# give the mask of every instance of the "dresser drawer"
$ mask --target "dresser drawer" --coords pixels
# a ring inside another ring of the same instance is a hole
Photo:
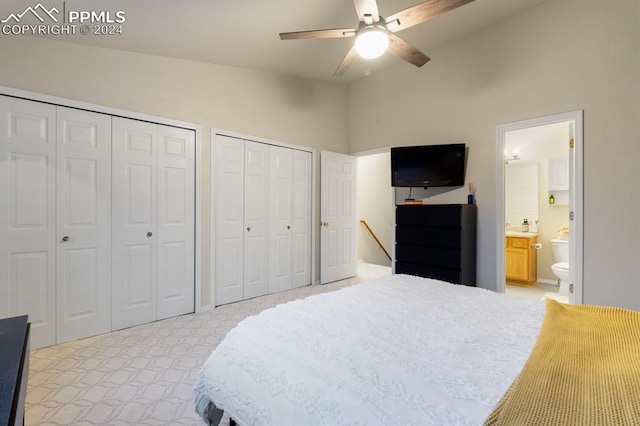
[[[508,239],[510,242],[510,247],[515,248],[519,248],[528,249],[530,245],[531,240],[527,238],[509,237]]]
[[[441,268],[417,264],[402,262],[396,262],[395,273],[398,274],[403,274],[414,275],[429,278],[437,279],[457,284],[461,283],[461,270]]]
[[[396,226],[396,240],[397,244],[404,244],[421,245],[434,247],[451,248],[461,248],[461,228],[435,228],[408,226]]]
[[[461,207],[458,205],[446,206],[448,205],[436,206],[427,205],[429,206],[396,206],[396,223],[409,226],[428,227],[460,227],[461,219]]]
[[[396,246],[396,258],[398,262],[418,263],[429,266],[449,268],[458,268],[461,262],[461,253],[459,249],[440,248],[409,245],[408,244]]]

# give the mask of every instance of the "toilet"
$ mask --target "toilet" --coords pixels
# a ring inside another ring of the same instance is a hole
[[[553,273],[560,281],[560,287],[559,294],[563,296],[569,296],[569,282],[570,278],[569,263],[569,240],[553,239],[551,240],[555,263],[551,267]]]

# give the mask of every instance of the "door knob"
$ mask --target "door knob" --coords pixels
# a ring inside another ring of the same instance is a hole
[[[251,230],[251,227],[248,227],[246,228],[248,232],[249,231]]]
[[[150,237],[154,234],[150,231],[148,232],[147,232],[146,236],[149,237]]]
[[[287,225],[287,228],[288,230],[292,228],[291,227],[290,225]]]
[[[70,239],[70,237],[68,236],[64,236],[62,239],[63,242],[68,242]]]

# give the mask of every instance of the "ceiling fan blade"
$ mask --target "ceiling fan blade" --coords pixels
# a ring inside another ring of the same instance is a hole
[[[475,0],[428,0],[424,2],[411,7],[386,18],[386,22],[390,31],[395,32],[402,30],[423,22],[443,13],[474,1]]]
[[[404,40],[393,33],[388,34],[390,43],[387,51],[397,57],[409,62],[418,67],[422,66],[430,60],[430,58]]]
[[[370,14],[373,22],[379,22],[379,14],[376,0],[354,0],[354,4],[358,17],[361,22],[366,22],[365,15]]]
[[[279,35],[281,40],[304,39],[311,39],[334,38],[352,37],[356,35],[356,30],[351,28],[344,29],[331,29],[315,30],[294,32],[280,33]]]
[[[354,45],[347,54],[339,66],[335,71],[333,77],[345,75],[344,74],[352,63],[357,59],[358,55]]]

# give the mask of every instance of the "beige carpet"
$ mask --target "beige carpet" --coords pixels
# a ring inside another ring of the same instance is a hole
[[[194,411],[192,384],[197,373],[213,349],[232,327],[244,318],[281,303],[319,293],[336,290],[372,276],[370,268],[363,276],[331,284],[310,286],[227,305],[198,314],[191,314],[38,350],[32,351],[27,396],[26,425],[199,425],[203,423]]]

